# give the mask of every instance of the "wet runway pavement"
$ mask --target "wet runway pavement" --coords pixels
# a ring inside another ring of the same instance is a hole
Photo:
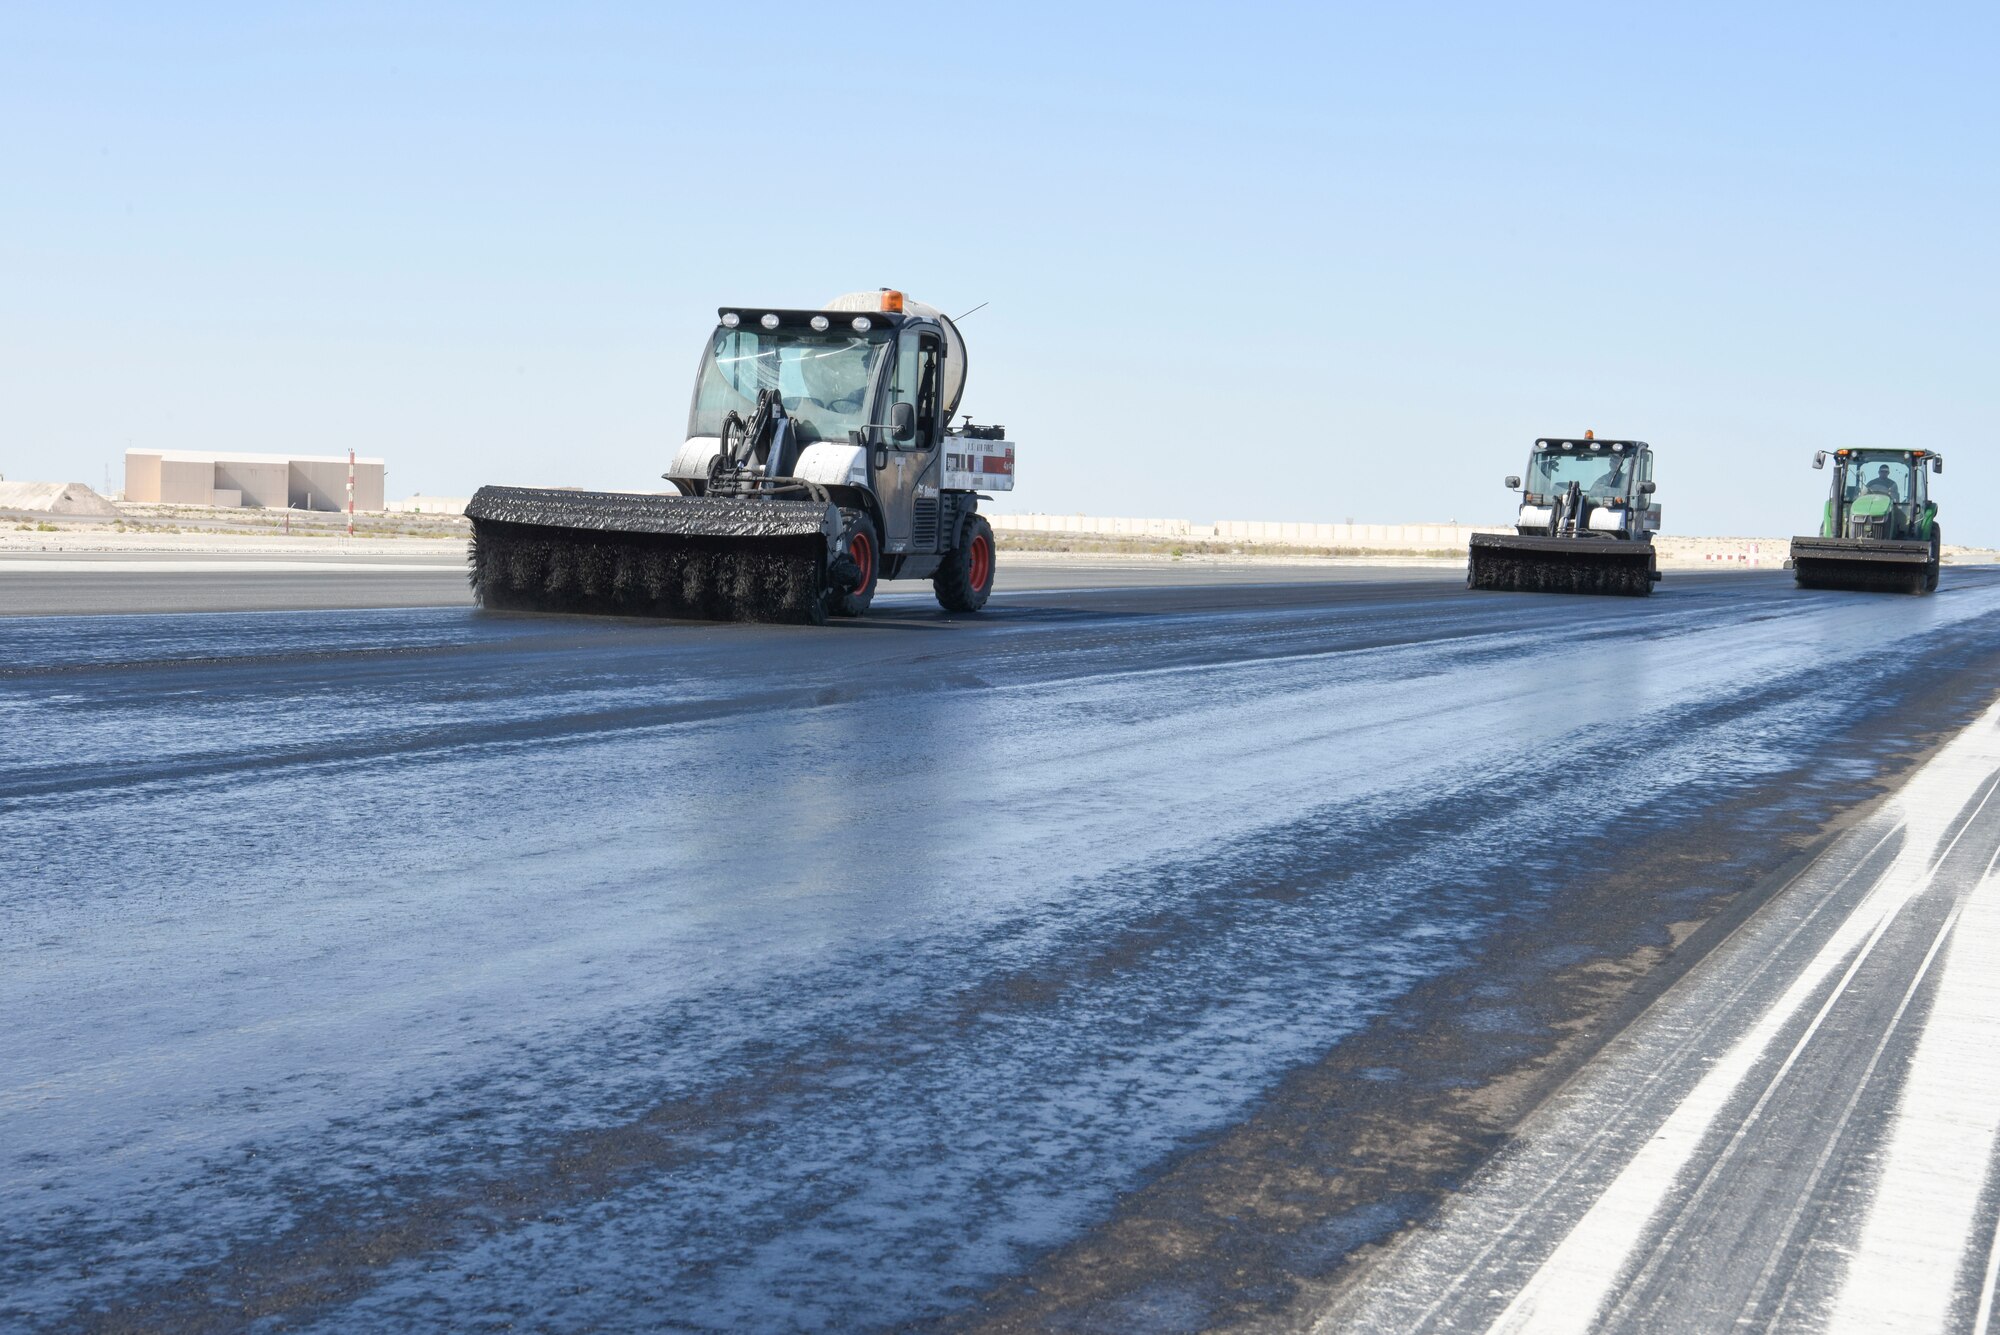
[[[2000,654],[2000,572],[1963,569],[1932,599],[1800,593],[1781,575],[1676,576],[1650,601],[1470,594],[1443,577],[1121,587],[1118,572],[998,598],[985,618],[945,619],[923,593],[891,594],[874,619],[820,630],[483,617],[463,608],[17,619],[0,624],[0,1014],[0,1323],[32,1327],[867,1329],[912,1325],[1188,1329],[1283,1315],[1472,1171],[1514,1116],[1798,860],[1825,827],[1990,703]]]

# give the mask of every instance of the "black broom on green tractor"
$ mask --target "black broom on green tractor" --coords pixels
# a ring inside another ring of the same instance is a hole
[[[465,511],[472,524],[471,581],[484,609],[813,623],[866,613],[882,580],[927,578],[945,611],[977,612],[994,587],[995,549],[991,526],[977,510],[981,493],[1013,489],[1014,449],[1000,426],[951,425],[965,383],[966,349],[953,320],[885,288],[844,296],[820,309],[723,308],[703,354],[687,434],[665,475],[672,493],[610,493],[490,486],[478,490]]]
[[[1659,529],[1661,510],[1654,500],[1652,448],[1641,440],[1598,440],[1589,432],[1582,438],[1540,438],[1533,444],[1526,478],[1508,477],[1506,487],[1523,492],[1514,534],[1474,534],[1470,541],[1468,584],[1473,589],[1645,596],[1660,578],[1652,536]]]
[[[1929,450],[1841,449],[1816,453],[1813,467],[1824,470],[1830,458],[1834,464],[1834,476],[1819,535],[1794,537],[1789,557],[1801,587],[1923,594],[1938,587],[1942,548],[1937,506],[1928,496],[1927,475],[1942,472],[1942,456]]]

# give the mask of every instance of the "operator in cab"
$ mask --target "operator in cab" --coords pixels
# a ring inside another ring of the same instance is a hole
[[[1621,456],[1613,456],[1608,470],[1590,485],[1586,493],[1593,502],[1601,502],[1625,494],[1625,459]]]
[[[1867,482],[1865,489],[1870,494],[1886,495],[1893,502],[1900,502],[1900,489],[1890,474],[1890,465],[1884,464],[1879,467],[1877,476]]]

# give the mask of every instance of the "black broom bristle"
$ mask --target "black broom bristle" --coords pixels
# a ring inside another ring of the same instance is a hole
[[[1795,558],[1795,581],[1802,587],[1818,589],[1902,593],[1920,593],[1927,584],[1928,565],[1879,561],[1848,561],[1824,558]]]
[[[470,556],[470,580],[479,605],[488,609],[692,619],[819,623],[826,619],[826,541],[817,533],[771,537],[676,537],[475,521]]]
[[[1617,550],[1605,545],[1605,549],[1570,554],[1473,548],[1470,557],[1470,586],[1477,589],[1526,592],[1545,592],[1621,596],[1647,596],[1652,589],[1650,548],[1632,552]]]

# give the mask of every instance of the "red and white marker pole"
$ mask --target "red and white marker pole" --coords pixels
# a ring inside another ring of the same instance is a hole
[[[348,513],[347,536],[352,539],[354,532],[355,451],[350,447],[349,454],[349,466],[347,480],[347,507]]]

